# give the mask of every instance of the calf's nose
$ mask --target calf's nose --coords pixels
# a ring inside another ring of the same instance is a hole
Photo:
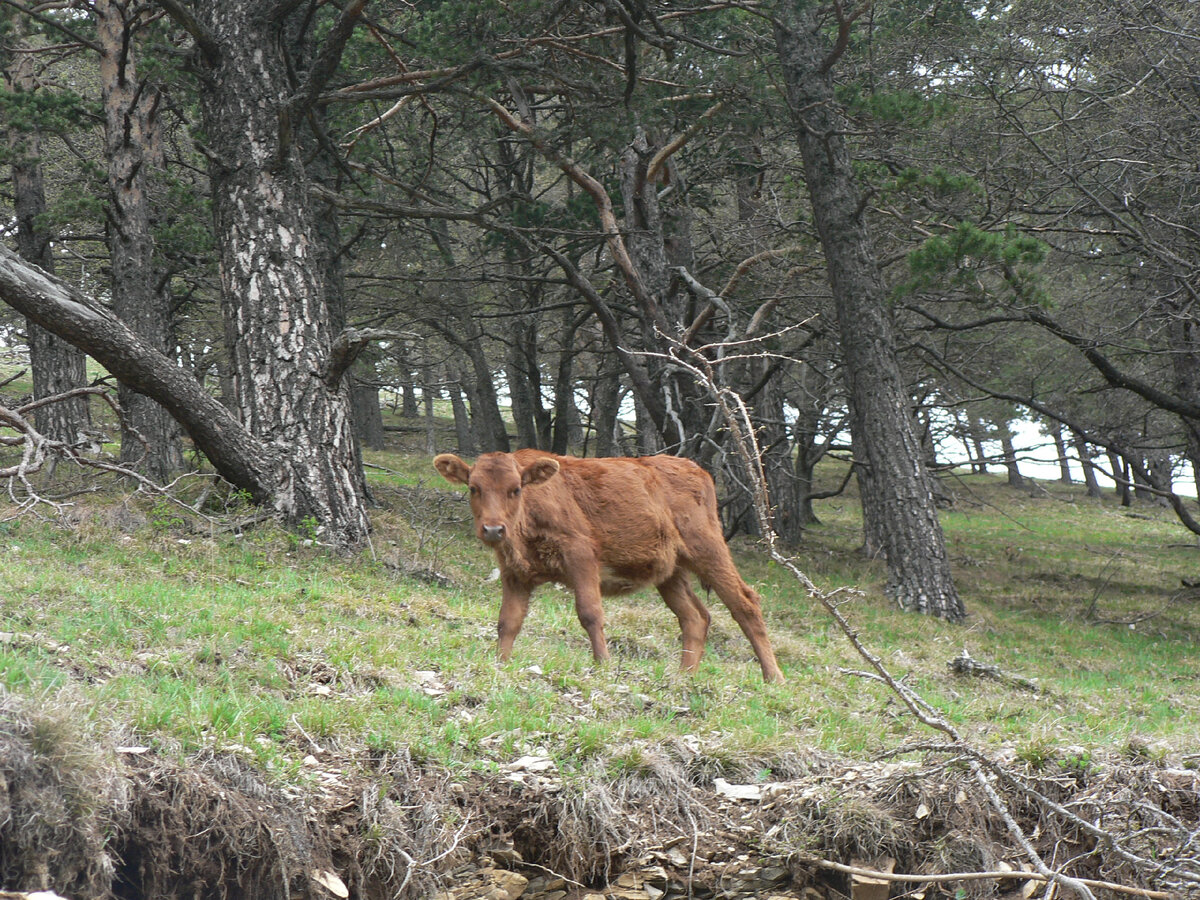
[[[481,528],[481,535],[483,540],[488,543],[497,543],[503,539],[505,532],[505,525],[483,525]]]

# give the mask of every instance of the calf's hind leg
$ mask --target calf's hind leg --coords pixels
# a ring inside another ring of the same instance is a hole
[[[656,586],[665,603],[678,618],[681,630],[682,643],[681,670],[695,672],[703,654],[711,618],[709,611],[702,601],[695,595],[689,583],[689,573],[678,567],[671,577]]]
[[[716,592],[750,642],[762,669],[764,681],[782,683],[785,679],[779,667],[767,633],[761,610],[761,600],[758,594],[744,582],[737,570],[727,547],[723,541],[713,541],[698,554],[695,548],[689,547],[690,553],[694,553],[689,560],[689,565],[705,584]]]

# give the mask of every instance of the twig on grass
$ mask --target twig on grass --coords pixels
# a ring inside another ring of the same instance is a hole
[[[29,412],[57,403],[88,396],[98,397],[106,403],[120,419],[121,410],[112,394],[102,385],[74,389],[51,396],[36,399],[14,409],[0,405],[0,424],[17,433],[13,436],[0,435],[0,446],[22,446],[20,461],[0,468],[0,478],[7,481],[8,493],[17,508],[4,518],[14,518],[43,504],[62,514],[68,505],[45,496],[30,480],[50,462],[65,459],[79,466],[117,475],[135,482],[139,491],[159,496],[214,528],[218,527],[218,522],[176,496],[174,488],[184,480],[196,477],[218,477],[187,472],[166,485],[161,485],[133,469],[84,453],[87,445],[52,439],[42,434],[29,419]],[[146,438],[134,431],[143,445],[149,447]],[[18,496],[18,484],[24,495]]]

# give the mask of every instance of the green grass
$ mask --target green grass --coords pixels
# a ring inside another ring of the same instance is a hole
[[[825,612],[749,542],[735,542],[743,574],[763,593],[765,613],[789,684],[764,686],[748,644],[714,596],[710,648],[696,677],[678,675],[675,620],[652,591],[607,601],[612,663],[595,667],[568,594],[550,586],[540,589],[511,663],[499,665],[491,653],[500,588],[486,579],[495,561],[470,535],[466,504],[416,488],[442,487],[423,456],[372,453],[371,481],[380,500],[372,555],[337,556],[269,526],[237,537],[155,514],[153,501],[91,498],[72,528],[30,517],[0,524],[6,563],[0,570],[0,685],[31,698],[71,692],[97,717],[123,722],[139,741],[181,757],[208,750],[234,751],[282,779],[306,778],[303,761],[316,745],[365,764],[385,749],[408,748],[414,756],[461,774],[499,771],[523,755],[546,752],[566,774],[603,761],[614,772],[636,767],[660,747],[686,756],[707,771],[765,772],[790,756],[815,749],[860,759],[930,737],[881,685],[845,672],[865,668]],[[1193,753],[1200,728],[1200,602],[1172,596],[1195,570],[1196,542],[1165,512],[1139,507],[1138,517],[1056,485],[1039,499],[1011,491],[993,478],[971,478],[957,485],[958,505],[943,516],[957,576],[970,616],[962,627],[900,612],[881,598],[882,567],[858,555],[857,501],[847,496],[824,502],[797,558],[818,585],[858,587],[843,608],[870,647],[974,741],[986,748],[1008,747],[1024,759],[1066,761],[1148,746],[1155,752]],[[1037,693],[1011,683],[955,677],[946,665],[962,650],[1042,687]],[[417,555],[453,579],[450,588],[409,578]]]

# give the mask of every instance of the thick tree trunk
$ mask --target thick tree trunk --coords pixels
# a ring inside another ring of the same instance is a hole
[[[53,275],[54,262],[50,235],[38,225],[38,218],[47,210],[41,162],[40,135],[35,128],[23,133],[10,128],[7,136],[11,155],[13,210],[17,227],[16,239],[19,255]],[[27,320],[26,328],[35,400],[57,395],[87,385],[86,356],[70,343],[41,328],[31,320]],[[41,406],[34,413],[34,426],[47,438],[69,444],[77,443],[91,425],[87,396]],[[34,57],[28,53],[9,54],[0,46],[5,80],[13,92],[27,92],[37,88],[33,73]],[[10,13],[0,14],[0,24],[11,23],[9,39],[19,41],[23,35],[24,17]]]
[[[573,344],[579,324],[572,309],[567,308],[563,310],[561,342],[554,391],[554,413],[550,448],[555,454],[566,455],[571,445],[579,436],[579,416],[574,397],[574,365],[576,354]]]
[[[382,414],[379,399],[379,386],[371,381],[354,378],[351,384],[354,427],[355,435],[361,446],[377,451],[384,448],[385,437]]]
[[[621,186],[624,209],[625,240],[631,260],[640,280],[643,295],[639,303],[644,347],[656,352],[662,350],[667,340],[679,334],[678,317],[672,317],[667,309],[671,279],[667,247],[669,241],[658,197],[658,185],[647,179],[647,166],[653,151],[641,129],[621,156]],[[690,378],[682,378],[656,359],[646,359],[646,368],[655,396],[641,397],[639,407],[639,434],[653,422],[659,432],[652,438],[648,433],[640,444],[649,453],[652,447],[696,458],[700,449],[697,423],[693,421],[697,409],[703,410],[703,404],[688,402],[686,398],[696,399],[696,387]]]
[[[613,370],[608,372],[602,371],[597,375],[591,397],[592,426],[595,432],[595,455],[599,457],[617,456],[620,451],[616,437],[620,402],[622,396],[619,373]]]
[[[349,411],[349,391],[340,376],[327,385],[326,371],[332,338],[317,236],[310,210],[309,184],[292,130],[303,110],[288,79],[289,65],[282,48],[284,29],[270,15],[285,6],[264,1],[246,3],[223,0],[194,5],[195,18],[214,45],[200,49],[195,64],[201,79],[200,107],[209,146],[221,149],[210,165],[216,238],[221,264],[222,308],[238,407],[247,430],[265,444],[282,449],[287,459],[273,502],[294,521],[315,519],[337,544],[355,544],[365,539],[369,529]]]
[[[157,89],[138,79],[133,52],[134,22],[126,18],[128,9],[114,0],[96,0],[93,6],[101,51],[99,72],[105,119],[105,137],[109,192],[108,230],[113,308],[121,320],[154,347],[170,357],[173,345],[171,300],[166,276],[156,262],[151,223],[150,173],[163,167],[157,110],[160,98]],[[122,412],[121,463],[164,484],[185,468],[179,425],[158,403],[122,384],[118,392]]]
[[[822,34],[816,3],[786,0],[779,7],[775,35],[787,93],[797,124],[797,133],[815,221],[825,256],[835,304],[850,400],[856,457],[863,462],[864,511],[875,523],[884,545],[888,569],[887,594],[903,608],[958,621],[966,614],[952,578],[929,475],[922,462],[920,441],[913,423],[910,398],[901,377],[891,319],[884,289],[862,213],[862,199],[857,189],[844,136],[848,128],[838,108],[829,71],[834,50]]]
[[[506,425],[502,416],[496,391],[494,372],[482,346],[483,334],[477,323],[472,320],[469,323],[470,335],[458,345],[466,350],[472,365],[473,378],[473,392],[467,392],[471,400],[472,421],[475,425],[480,452],[510,452],[511,446]]]
[[[411,352],[407,347],[400,345],[397,349],[397,354],[401,375],[400,379],[401,401],[401,416],[405,418],[417,418],[420,414],[420,406],[417,398],[416,383],[416,374],[412,359]]]
[[[508,333],[509,351],[506,369],[512,416],[516,427],[518,448],[542,448],[536,410],[541,407],[540,392],[536,383],[531,380],[530,371],[534,368],[527,359],[530,353],[536,354],[536,346],[529,341],[528,329],[520,321],[514,321]]]

